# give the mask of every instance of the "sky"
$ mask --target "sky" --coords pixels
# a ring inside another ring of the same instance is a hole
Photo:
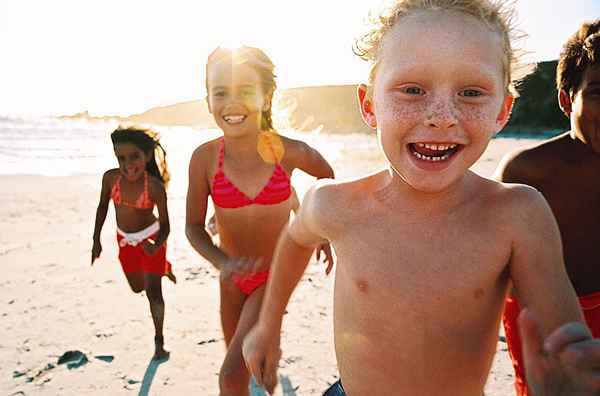
[[[204,69],[207,56],[218,44],[233,45],[241,43],[260,47],[271,57],[277,68],[278,83],[281,88],[316,85],[352,84],[364,81],[369,66],[353,54],[351,49],[354,38],[360,33],[363,20],[370,10],[380,4],[379,0],[120,0],[0,0],[0,115],[61,115],[87,111],[94,115],[127,115],[142,112],[152,107],[204,98]],[[528,61],[556,59],[563,43],[583,21],[600,17],[600,0],[516,0],[519,27],[530,35],[522,46],[529,52]]]

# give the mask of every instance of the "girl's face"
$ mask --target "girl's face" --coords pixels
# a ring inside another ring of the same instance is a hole
[[[218,125],[223,131],[226,136],[236,137],[246,135],[250,133],[257,134],[261,128],[262,112],[270,108],[270,99],[263,91],[260,77],[256,70],[246,64],[233,65],[227,61],[223,63],[215,63],[209,66],[207,79],[208,97],[208,107]]]
[[[502,128],[508,119],[513,99],[507,93],[504,74],[501,36],[471,16],[445,11],[417,11],[403,18],[387,33],[380,48],[378,68],[374,79],[372,97],[372,113],[378,129],[380,143],[389,162],[397,174],[414,189],[425,192],[436,192],[445,190],[463,177],[471,165],[482,155],[492,136]]]
[[[119,143],[114,145],[114,151],[118,161],[120,172],[128,181],[133,182],[137,181],[143,174],[146,169],[146,165],[151,160],[150,155],[146,153],[134,144],[130,143]]]

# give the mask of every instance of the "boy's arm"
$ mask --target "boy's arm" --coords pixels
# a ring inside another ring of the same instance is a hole
[[[205,159],[209,156],[206,150],[202,150],[202,146],[194,152],[190,161],[189,170],[189,179],[188,190],[186,198],[186,221],[185,232],[188,240],[193,248],[206,259],[216,268],[220,270],[228,258],[226,254],[215,245],[205,228],[205,224],[209,190],[207,174],[207,165]]]
[[[259,385],[265,386],[271,393],[276,383],[276,374],[277,364],[280,357],[279,342],[283,316],[288,302],[293,291],[305,270],[315,247],[324,241],[324,234],[318,224],[319,218],[317,205],[319,190],[314,187],[306,193],[298,214],[290,226],[281,235],[275,252],[258,323],[246,338],[244,342],[243,353],[248,368],[255,377]]]
[[[562,246],[558,226],[549,206],[541,194],[531,187],[521,185],[511,187],[512,197],[509,198],[511,214],[514,222],[512,226],[513,234],[512,251],[510,263],[510,275],[522,306],[527,308],[539,318],[542,334],[545,337],[558,327],[568,322],[584,320],[575,293],[564,266]]]
[[[600,390],[600,340],[592,339],[590,332],[586,325],[573,288],[566,273],[558,227],[549,207],[541,195],[531,188],[521,187],[524,202],[519,211],[516,237],[514,241],[510,272],[520,301],[524,308],[519,318],[519,327],[523,344],[523,356],[528,383],[535,395],[554,396],[597,395]]]
[[[93,264],[96,258],[100,256],[102,249],[100,239],[101,231],[106,218],[107,213],[110,200],[110,178],[109,173],[112,171],[106,171],[103,176],[99,203],[97,208],[93,236],[93,244],[91,256],[91,264]]]

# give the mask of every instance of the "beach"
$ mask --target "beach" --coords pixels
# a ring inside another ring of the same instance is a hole
[[[7,395],[218,395],[218,373],[225,351],[219,320],[218,273],[190,247],[184,235],[187,164],[192,148],[205,137],[190,139],[181,151],[169,151],[173,181],[168,192],[171,232],[168,242],[168,257],[178,278],[176,286],[164,279],[163,292],[166,306],[165,327],[165,342],[171,353],[170,360],[160,364],[151,361],[153,350],[153,329],[146,296],[132,294],[125,280],[117,258],[114,211],[111,205],[102,234],[103,256],[90,267],[90,253],[95,212],[99,197],[101,174],[106,168],[93,173],[44,175],[1,174],[0,181],[4,187],[0,192],[0,264],[4,275],[0,281],[0,328],[3,335],[0,341],[0,390]],[[313,260],[293,296],[284,323],[278,395],[319,395],[337,379],[332,328],[332,291],[335,273],[325,277],[324,266]],[[313,144],[327,153],[328,141],[335,141],[335,151],[329,153],[338,178],[352,178],[377,169],[385,164],[373,136],[350,136],[347,145],[341,145],[344,137],[311,136]],[[513,374],[505,343],[499,340],[498,349],[486,388],[486,396],[513,395]],[[504,154],[519,147],[531,145],[534,140],[501,138],[492,141],[489,148],[473,169],[481,175],[490,176]],[[311,183],[310,177],[298,175],[293,178],[300,195]],[[58,364],[58,360],[66,351],[75,351],[70,362]],[[102,164],[111,162],[111,151],[103,151]]]

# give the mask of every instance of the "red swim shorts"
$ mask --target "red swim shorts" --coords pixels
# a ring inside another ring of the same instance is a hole
[[[521,310],[517,300],[513,297],[508,297],[505,303],[505,307],[503,317],[503,322],[509,351],[515,372],[515,387],[517,396],[531,396],[531,392],[528,391],[524,370],[521,341],[518,329],[517,319]],[[579,297],[579,303],[582,308],[586,322],[591,331],[594,338],[600,338],[600,291],[586,296]]]
[[[151,256],[146,254],[142,246],[142,242],[148,239],[154,239],[158,232],[155,232],[148,236],[132,243],[128,240],[128,236],[133,234],[125,234],[119,230],[117,233],[117,240],[119,244],[119,259],[124,272],[127,273],[141,272],[153,273],[159,275],[165,275],[170,269],[171,264],[166,259],[166,243],[164,243],[156,250],[155,254]]]

